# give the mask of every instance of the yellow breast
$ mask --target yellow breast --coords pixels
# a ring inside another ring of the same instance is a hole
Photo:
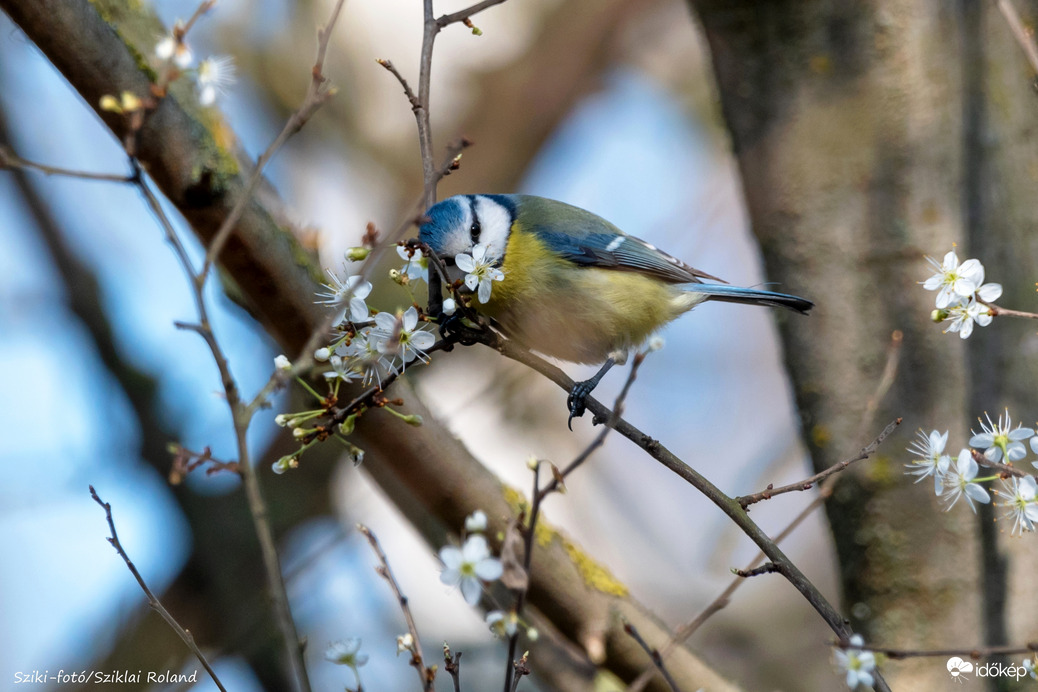
[[[476,307],[501,323],[507,334],[526,348],[565,360],[580,363],[602,363],[612,353],[637,346],[659,328],[700,302],[704,296],[681,291],[677,286],[637,272],[576,265],[550,252],[535,234],[513,230],[508,242],[502,270],[505,276],[503,281],[494,283],[490,302]]]

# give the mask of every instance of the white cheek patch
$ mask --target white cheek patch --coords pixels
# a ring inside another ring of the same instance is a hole
[[[487,197],[477,196],[474,202],[475,211],[480,220],[481,230],[479,242],[487,247],[487,258],[498,263],[504,256],[512,222],[512,216],[507,208]]]

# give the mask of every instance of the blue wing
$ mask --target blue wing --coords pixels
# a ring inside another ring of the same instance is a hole
[[[670,283],[696,282],[702,279],[722,280],[691,267],[640,239],[622,233],[592,232],[577,235],[543,230],[537,234],[554,252],[579,265],[639,272],[657,277]]]
[[[691,283],[705,279],[722,282],[721,279],[695,269],[640,239],[626,234],[608,221],[583,209],[545,198],[517,195],[508,197],[516,203],[519,210],[517,221],[528,231],[535,233],[553,252],[578,265],[638,272],[654,276],[669,283]]]

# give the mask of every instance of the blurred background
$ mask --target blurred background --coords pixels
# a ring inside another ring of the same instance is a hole
[[[106,540],[104,513],[89,499],[89,483],[111,504],[124,546],[156,593],[190,582],[208,533],[222,533],[224,516],[241,510],[240,489],[232,477],[194,475],[175,490],[166,482],[168,438],[233,459],[231,430],[214,365],[200,338],[172,326],[194,315],[188,286],[156,224],[132,187],[6,171],[0,176],[0,458],[8,473],[0,497],[0,622],[0,679],[11,680],[16,671],[77,670],[133,659],[134,631],[150,615],[141,592]],[[439,192],[526,192],[587,208],[709,273],[743,286],[765,283],[759,250],[751,234],[702,36],[681,0],[514,0],[473,18],[483,36],[453,25],[438,37],[433,69],[432,118],[438,148],[462,133],[476,142]],[[354,523],[363,521],[379,535],[433,652],[442,640],[465,652],[465,675],[475,690],[499,684],[505,652],[473,609],[439,583],[437,557],[360,469],[340,459],[315,460],[336,466],[314,505],[291,491],[292,478],[271,476],[270,465],[290,444],[271,420],[284,400],[253,423],[252,439],[273,504],[299,502],[298,517],[281,546],[298,628],[309,640],[308,662],[315,689],[342,689],[350,674],[321,658],[328,641],[359,636],[371,662],[360,671],[370,689],[408,689],[415,675],[394,647],[405,625]],[[422,20],[418,2],[349,0],[335,33],[326,70],[340,91],[270,164],[266,173],[293,213],[293,221],[327,267],[341,268],[344,248],[358,244],[366,224],[395,229],[421,188],[415,120],[397,82],[374,61],[386,57],[416,85]],[[665,330],[666,348],[647,359],[627,403],[627,416],[733,496],[794,480],[810,473],[771,315],[767,310],[708,303]],[[756,550],[710,503],[626,441],[615,437],[546,506],[547,517],[604,564],[671,627],[681,625],[713,600]],[[462,349],[407,371],[418,392],[474,453],[509,484],[528,488],[530,454],[565,464],[594,436],[587,419],[566,431],[565,394],[533,373],[479,349]],[[239,79],[218,104],[245,149],[255,156],[271,141],[304,93],[315,51],[314,27],[326,21],[329,1],[221,0],[189,35],[196,55],[233,55]],[[823,652],[830,635],[795,591],[760,578],[749,581],[691,642],[715,667],[751,689],[841,689]],[[30,160],[76,169],[124,173],[120,144],[17,27],[0,14],[0,141]],[[211,282],[216,332],[247,395],[267,381],[275,344]],[[789,540],[788,553],[828,596],[836,601],[831,547],[819,513]],[[232,651],[216,658],[216,669],[232,690],[264,689],[264,674]],[[774,535],[809,501],[799,494],[754,507],[754,519]],[[384,310],[409,302],[407,294],[384,279],[369,302]],[[192,1],[154,3],[167,25],[194,12]],[[205,506],[212,521],[201,526],[185,518],[185,503]],[[611,402],[625,377],[615,370],[598,392]],[[470,4],[442,1],[438,15]],[[564,366],[575,379],[593,370]],[[197,259],[196,239],[180,224]]]

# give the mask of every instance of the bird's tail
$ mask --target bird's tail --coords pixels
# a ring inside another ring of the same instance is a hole
[[[683,290],[690,293],[696,293],[705,295],[707,300],[712,300],[775,307],[783,307],[805,314],[815,305],[811,301],[792,295],[750,288],[746,288],[721,284],[707,283],[688,283],[680,285]]]

